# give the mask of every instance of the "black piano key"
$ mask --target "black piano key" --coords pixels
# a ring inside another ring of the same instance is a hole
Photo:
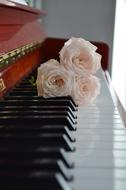
[[[31,90],[27,90],[19,91],[21,92],[14,90],[16,91],[13,91],[9,92],[9,96],[17,96],[19,94],[22,96],[29,95],[27,96],[33,95],[37,95],[37,91],[36,90],[30,91]]]
[[[37,92],[37,89],[36,84],[34,87],[30,82],[24,83],[26,82],[22,83],[21,83],[15,86],[16,89],[23,88],[29,89],[27,88],[32,89],[36,89]]]
[[[59,106],[61,107],[57,106],[50,106],[52,105],[48,106],[30,106],[22,105],[24,106],[20,105],[16,106],[11,105],[9,106],[3,106],[1,107],[0,105],[0,113],[5,112],[11,111],[22,112],[22,111],[27,113],[27,112],[31,113],[34,112],[38,112],[42,111],[42,112],[46,111],[44,112],[51,111],[49,112],[54,111],[63,112],[61,111],[69,112],[73,119],[77,119],[77,117],[73,111],[72,111],[70,107],[66,106]]]
[[[21,84],[25,85],[23,84],[31,84],[31,80],[34,81],[32,80],[36,81],[37,77],[37,72],[36,70],[34,74],[32,74],[32,73],[21,80],[19,84],[16,86],[20,86]]]
[[[31,87],[30,88],[32,87],[37,89],[36,84],[33,86],[34,85],[30,82],[25,80],[24,82],[23,79],[20,83],[15,86],[15,88],[21,88],[19,87],[27,88]]]
[[[76,130],[76,126],[74,124],[71,128],[71,125],[55,124],[50,124],[52,125],[47,124],[43,125],[45,124],[40,124],[36,123],[36,124],[31,123],[30,125],[26,123],[21,124],[20,122],[18,125],[18,123],[14,125],[14,124],[9,123],[8,125],[2,124],[0,124],[0,129],[1,133],[5,131],[5,132],[11,130],[16,132],[17,130],[17,132],[20,131],[18,132],[23,131],[21,132],[25,131],[23,132],[28,131],[42,131],[40,130],[46,131],[46,129],[49,133],[49,127],[50,129],[50,130],[56,132],[57,127],[59,131],[63,129],[65,127],[69,129],[71,131]]]
[[[36,88],[31,86],[27,87],[25,86],[26,87],[20,86],[13,88],[11,92],[10,90],[10,93],[14,92],[18,92],[16,93],[20,92],[19,93],[23,91],[25,92],[26,91],[30,91],[32,92],[30,93],[35,92],[38,90]]]
[[[72,102],[73,106],[74,105],[76,112],[78,109],[78,107],[71,96],[61,96],[57,97],[51,97],[47,99],[54,100],[60,100],[58,101],[63,100],[70,100],[68,101]],[[45,99],[44,97],[43,99]]]
[[[22,100],[24,99],[18,100],[7,100],[1,101],[0,107],[8,106],[12,105],[10,106],[19,106],[17,105],[21,106],[19,105],[26,106],[38,106],[38,107],[43,105],[44,106],[60,106],[58,107],[62,106],[66,106],[70,107],[73,111],[77,111],[77,107],[75,107],[72,101],[63,99],[59,100],[61,99],[53,99],[55,100],[50,99],[46,98],[48,99],[32,100]]]
[[[51,190],[71,190],[71,189],[68,184],[64,179],[61,174],[57,172],[58,173],[50,172],[44,172],[40,171],[42,172],[33,172],[29,174],[25,174],[23,175],[19,173],[18,174],[14,172],[9,173],[7,172],[0,172],[0,176],[1,186],[3,186],[5,190],[11,190],[9,189],[18,190],[36,190],[34,189],[40,190],[44,189]]]
[[[37,86],[34,81],[34,86],[33,83],[28,80],[29,81],[23,80],[25,81],[22,80],[21,82],[15,85],[15,88],[22,88],[20,87],[26,88],[30,88],[28,87],[33,88],[35,88],[37,91]]]
[[[39,100],[37,101],[41,100],[41,99],[46,101],[47,99],[42,97],[43,96],[37,96],[33,95],[32,97],[32,95],[28,96],[27,95],[25,96],[21,96],[19,93],[18,96],[7,96],[6,95],[5,100]],[[48,100],[53,100],[51,101],[56,100],[67,100],[72,101],[72,102],[77,109],[77,107],[75,103],[72,98],[73,97],[67,96],[63,96],[61,97],[52,97],[48,98]]]
[[[0,158],[0,172],[9,172],[7,173],[16,172],[20,172],[20,175],[22,172],[22,175],[30,174],[32,172],[37,171],[54,172],[58,172],[63,176],[65,180],[70,181],[74,178],[73,177],[68,171],[64,164],[61,160],[51,159],[42,159],[44,158],[38,159],[28,159],[26,158],[21,160],[13,158],[12,160],[9,156],[8,158],[3,158],[5,159]]]
[[[42,133],[42,134],[46,133],[57,134],[57,133],[64,134],[68,137],[71,142],[75,142],[75,138],[70,132],[70,131],[67,126],[60,125],[54,126],[53,127],[48,125],[42,126],[35,126],[31,125],[33,126],[28,127],[24,125],[20,126],[22,125],[17,126],[11,125],[13,126],[0,126],[0,134],[15,134],[21,136],[23,134],[33,135],[34,134],[36,135]]]
[[[37,146],[39,147],[36,147],[20,147],[20,150],[18,147],[12,146],[11,147],[5,146],[0,146],[0,158],[5,159],[7,158],[21,160],[28,158],[27,159],[58,159],[62,160],[62,161],[68,168],[72,168],[74,167],[74,163],[70,160],[68,158],[67,152],[63,149],[61,148],[57,148],[48,147],[46,148]]]
[[[0,113],[0,117],[3,116],[1,117],[6,116],[4,117],[9,116],[11,117],[16,116],[14,117],[28,116],[28,117],[31,116],[29,117],[34,116],[45,116],[47,115],[50,116],[48,115],[52,116],[59,115],[68,116],[72,123],[75,124],[77,123],[74,119],[70,113],[71,112],[65,111],[54,111],[56,110],[52,111],[48,110],[44,111],[22,111],[18,112],[17,110],[13,111],[12,110],[10,111],[1,111]]]
[[[0,134],[0,145],[2,146],[6,145],[11,146],[19,146],[19,148],[23,146],[30,147],[33,145],[33,148],[36,144],[36,146],[40,146],[47,147],[47,146],[63,148],[67,151],[74,151],[75,149],[75,148],[71,142],[69,140],[66,135],[58,134],[47,134],[31,135],[30,136],[26,134],[22,135],[23,136],[18,136],[14,134],[9,135],[7,134]]]
[[[32,95],[28,96],[26,93],[26,96],[21,96],[20,93],[16,96],[17,95],[9,96],[8,96],[4,98],[10,100],[17,99],[15,100],[19,99],[28,100],[30,99],[31,100],[38,99],[38,100],[42,99],[46,100],[46,98],[45,98],[41,96]],[[73,100],[71,96],[61,96],[59,97],[50,97],[47,99],[51,100],[67,100],[72,101],[72,102],[76,108],[77,106]],[[22,92],[23,88],[22,87],[20,88],[19,86],[18,89],[20,89]],[[24,87],[27,89],[32,88],[30,87],[26,87],[28,88]],[[34,90],[35,92],[35,89]]]
[[[13,125],[17,124],[24,125],[22,124],[29,125],[60,125],[60,124],[68,126],[70,129],[75,130],[76,128],[76,127],[71,121],[68,116],[62,116],[64,115],[58,116],[60,115],[51,116],[53,115],[42,116],[38,115],[34,116],[10,116],[6,115],[8,116],[1,116],[0,119],[0,125]]]

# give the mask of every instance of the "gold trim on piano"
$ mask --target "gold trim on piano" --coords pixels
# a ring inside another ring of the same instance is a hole
[[[16,49],[9,52],[5,54],[2,54],[0,57],[0,68],[6,67],[8,65],[15,62],[18,58],[19,59],[25,55],[33,51],[37,48],[41,46],[42,42],[40,42],[36,41],[36,42],[31,43]]]
[[[2,78],[0,78],[0,92],[2,92],[6,87]]]

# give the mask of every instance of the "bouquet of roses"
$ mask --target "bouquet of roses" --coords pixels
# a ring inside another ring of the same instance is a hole
[[[77,105],[84,105],[92,102],[97,96],[100,92],[100,83],[99,79],[95,76],[94,75],[100,67],[101,65],[101,55],[96,52],[97,48],[97,47],[92,44],[88,41],[85,40],[81,38],[75,38],[73,37],[66,42],[59,53],[60,55],[60,63],[56,60],[52,59],[40,65],[38,69],[37,81],[36,82],[37,86],[38,96],[42,96],[46,98],[50,97],[65,96],[71,96]]]

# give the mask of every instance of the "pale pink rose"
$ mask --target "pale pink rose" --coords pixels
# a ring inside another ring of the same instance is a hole
[[[59,64],[59,62],[53,59],[50,60],[40,66],[38,69],[37,81],[36,82],[37,86],[38,96],[42,96],[46,98],[50,97],[63,96],[67,96],[71,94],[73,78],[73,74],[71,71],[67,71],[63,66]]]
[[[96,52],[97,48],[97,47],[92,44],[88,41],[85,40],[81,38],[75,38],[73,37],[65,43],[59,54],[60,54],[60,60],[61,64],[65,66],[67,68],[74,71],[77,74],[81,74],[86,73],[91,74],[95,74],[98,69],[100,68],[101,64],[101,55]]]
[[[100,82],[98,78],[92,75],[84,75],[86,76],[82,77],[77,76],[75,82],[73,86],[73,89],[71,95],[76,104],[80,106],[81,105],[85,105],[93,102],[97,96],[100,92]]]

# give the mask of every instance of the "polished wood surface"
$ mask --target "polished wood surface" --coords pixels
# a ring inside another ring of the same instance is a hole
[[[8,1],[1,1],[0,4],[0,54],[4,54],[12,50],[20,47],[29,43],[31,43],[35,41],[43,41],[46,35],[44,30],[41,26],[41,24],[36,20],[38,19],[45,15],[45,13],[46,12],[35,9],[34,9],[28,6],[17,4],[19,3],[12,3]]]
[[[0,77],[3,81],[5,87],[0,93],[0,98],[3,98],[6,93],[12,88],[24,77],[29,73],[40,63],[41,59],[41,46],[34,51],[23,57],[14,63],[7,67],[7,68],[0,71]]]
[[[38,20],[40,18],[45,15],[45,11],[38,10],[28,6],[20,4],[5,0],[1,0],[0,3],[0,97],[3,97],[6,93],[7,92],[27,74],[40,63],[41,57],[41,45],[45,39],[46,38],[46,34],[42,25]],[[26,48],[26,52],[24,52],[23,48],[27,46],[33,46],[27,49]],[[12,58],[11,52],[14,51],[14,58]]]

